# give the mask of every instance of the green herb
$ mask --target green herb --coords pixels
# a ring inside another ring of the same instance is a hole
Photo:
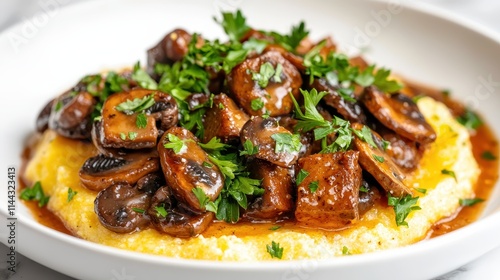
[[[388,80],[391,71],[387,69],[381,68],[374,72],[375,68],[375,65],[370,65],[372,66],[367,67],[364,71],[358,74],[354,80],[358,84],[364,87],[371,86],[369,85],[374,85],[382,91],[390,93],[395,92],[401,89],[403,86],[394,80]]]
[[[412,98],[412,100],[415,104],[416,103],[422,98],[426,96],[422,94],[419,95],[415,96]]]
[[[283,35],[276,32],[269,32],[268,34],[272,36],[276,42],[289,51],[290,51],[294,52],[299,45],[302,40],[309,34],[309,30],[306,30],[305,24],[304,22],[300,22],[297,26],[292,26],[292,28],[290,34]]]
[[[471,110],[467,109],[462,115],[457,118],[457,121],[467,128],[467,129],[474,130],[480,127],[483,123],[479,116]]]
[[[327,77],[329,82],[335,82],[332,86],[337,86],[339,82],[348,81],[352,81],[358,73],[358,69],[350,66],[348,57],[346,55],[333,52],[328,53],[325,59],[321,52],[327,42],[324,40],[308,52],[304,57],[303,65],[306,67],[305,73],[310,76],[310,84],[317,78]]]
[[[376,148],[377,148],[377,146],[374,141],[373,138],[372,133],[370,127],[369,129],[366,125],[360,130],[356,130],[354,129],[352,130],[355,135],[362,140],[370,145],[371,147]],[[384,150],[386,149],[385,147]]]
[[[497,159],[497,158],[492,152],[488,151],[484,151],[481,155],[481,159],[482,158],[489,161],[493,161]]]
[[[48,202],[50,197],[45,195],[42,188],[40,181],[38,181],[30,188],[26,188],[21,192],[20,197],[21,199],[26,200],[31,200],[38,201],[38,206],[41,207],[45,206]]]
[[[147,72],[140,67],[140,62],[137,62],[134,67],[133,72],[131,76],[132,80],[133,80],[138,83],[140,87],[151,90],[155,90],[158,89],[158,85],[155,80],[151,78]]]
[[[276,133],[271,136],[271,138],[276,141],[275,142],[275,153],[297,153],[301,150],[302,144],[300,140],[300,135],[298,134],[284,133]]]
[[[307,171],[303,169],[302,168],[299,172],[299,173],[296,178],[296,185],[300,185],[303,181],[310,173]]]
[[[138,134],[137,132],[131,132],[133,131],[129,132],[128,131],[128,136],[130,140],[135,140]]]
[[[353,91],[352,89],[348,88],[339,88],[337,91],[337,92],[340,96],[343,99],[349,102],[353,102],[352,103],[356,102],[356,99],[351,96]]]
[[[63,103],[60,101],[58,101],[55,106],[54,110],[56,111],[54,112],[57,112],[61,110],[63,106]]]
[[[258,111],[259,110],[263,108],[264,107],[264,103],[260,98],[256,98],[251,101],[251,106],[252,110]]]
[[[155,101],[154,100],[154,95],[152,94],[141,98],[136,98],[132,100],[128,100],[122,103],[121,103],[115,107],[117,111],[123,112],[128,115],[145,110],[154,105]]]
[[[374,154],[373,153],[373,158],[378,161],[378,162],[383,163],[385,160],[383,156],[378,156]]]
[[[120,139],[124,141],[128,138],[127,137],[125,133],[121,132],[120,135]]]
[[[308,186],[308,187],[311,192],[311,193],[315,193],[317,190],[319,186],[319,181],[315,181],[311,182]]]
[[[480,198],[474,198],[472,199],[459,199],[459,202],[460,206],[472,206],[476,204],[484,201],[484,199]]]
[[[68,188],[67,202],[70,202],[78,192],[73,190],[72,188]]]
[[[206,161],[204,161],[202,165],[205,167],[212,168],[213,166],[214,165]]]
[[[278,64],[276,70],[275,70],[273,66],[270,62],[266,62],[260,66],[260,69],[258,73],[256,72],[252,72],[252,80],[257,81],[257,84],[262,88],[266,88],[271,78],[276,82],[281,82],[281,80],[279,76],[281,73],[282,68],[281,64]],[[278,73],[278,69],[280,69],[280,73]]]
[[[144,214],[145,212],[145,210],[144,209],[133,207],[135,208],[132,208],[133,211],[140,214]]]
[[[265,40],[261,40],[254,38],[250,38],[250,39],[243,43],[243,49],[248,50],[253,50],[259,54],[262,53],[269,43],[269,42]]]
[[[278,63],[276,67],[275,72],[272,78],[276,83],[280,83],[282,82],[281,77],[282,72],[283,68],[281,63]]]
[[[173,150],[175,154],[179,154],[182,151],[186,149],[185,140],[183,140],[178,137],[177,136],[170,133],[168,133],[167,136],[169,142],[164,144],[164,148],[168,148]]]
[[[269,110],[265,110],[264,114],[262,116],[263,119],[266,119],[270,117],[270,111]]]
[[[143,113],[139,113],[136,117],[136,125],[137,127],[143,129],[141,128],[146,128],[147,124],[147,118],[145,114]]]
[[[198,143],[203,149],[211,151],[220,151],[225,149],[230,146],[228,145],[220,142],[222,141],[216,137],[213,137],[210,141],[204,144],[205,143]]]
[[[283,252],[284,248],[279,246],[281,245],[280,244],[275,242],[276,241],[272,241],[272,243],[267,245],[266,244],[267,252],[272,256],[270,257],[275,258],[282,259]]]
[[[421,188],[415,188],[415,190],[423,194],[426,194],[427,193],[427,189]]]
[[[237,10],[235,14],[227,12],[222,13],[223,20],[219,23],[214,17],[214,20],[222,26],[225,32],[228,36],[231,42],[235,43],[239,43],[240,39],[251,29],[246,23],[246,19],[243,15],[240,10]]]
[[[351,253],[350,253],[348,248],[345,246],[343,246],[342,251],[342,255],[351,255]]]
[[[390,142],[385,140],[382,140],[382,146],[384,151],[388,151],[387,150],[390,146]]]
[[[359,189],[360,192],[367,193],[369,190],[367,187],[363,186],[362,185]]]
[[[158,205],[160,206],[155,206],[155,208],[154,208],[156,212],[157,217],[160,217],[165,218],[168,214],[165,208],[163,207],[166,205],[162,204]]]
[[[393,207],[395,214],[395,218],[397,226],[409,226],[405,220],[411,211],[420,210],[421,208],[415,205],[420,197],[412,197],[410,194],[400,198],[391,196],[392,195],[388,194],[388,205]]]
[[[442,90],[441,92],[445,97],[449,97],[451,95],[451,91],[447,89]]]
[[[316,106],[323,97],[329,93],[324,91],[318,93],[316,89],[312,89],[311,91],[308,91],[300,89],[302,95],[304,100],[304,107],[305,111],[303,113],[300,106],[293,95],[290,93],[295,109],[295,117],[298,121],[295,127],[295,131],[307,132],[317,127],[331,128],[331,125],[323,117],[317,110]]]
[[[224,104],[220,103],[219,102],[218,107],[221,111],[222,110],[226,108],[225,107]]]
[[[269,230],[273,231],[277,230],[281,228],[281,226],[277,225],[270,227]]]
[[[259,147],[254,145],[253,144],[248,138],[243,144],[243,148],[245,148],[241,151],[240,152],[240,156],[245,155],[251,156],[257,154],[259,151]]]
[[[205,208],[205,205],[209,203],[207,202],[210,202],[210,200],[206,195],[202,188],[198,186],[197,187],[192,189],[193,194],[195,195],[198,200],[201,207],[204,208]]]
[[[110,93],[113,92],[118,92],[127,91],[129,83],[127,79],[123,76],[119,75],[115,72],[112,71],[108,73],[107,74],[105,82],[105,88],[108,88]]]
[[[441,174],[448,175],[455,179],[456,182],[457,180],[456,175],[454,171],[445,169],[442,169],[441,172]]]

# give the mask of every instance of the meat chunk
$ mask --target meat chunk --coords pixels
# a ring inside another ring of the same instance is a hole
[[[355,151],[342,152],[312,155],[299,159],[298,164],[300,169],[308,172],[308,176],[303,179],[298,186],[297,206],[295,212],[295,217],[300,224],[311,227],[315,227],[327,229],[341,229],[358,220],[359,216],[358,206],[362,172],[358,162],[359,153]]]
[[[299,98],[299,89],[302,84],[302,79],[298,70],[277,51],[270,51],[247,59],[233,68],[227,79],[228,86],[234,99],[249,115],[260,116],[267,112],[272,116],[277,116],[287,114],[291,112],[293,108],[293,103],[289,93],[291,92],[295,98]],[[257,81],[257,74],[261,73],[262,67],[269,68],[269,63],[272,67],[274,74],[268,77],[264,73]],[[265,83],[259,83],[260,80]]]
[[[241,130],[244,125],[250,118],[241,110],[237,106],[227,95],[222,93],[223,94],[216,95],[213,100],[213,104],[212,108],[208,109],[206,113],[203,122],[205,129],[203,140],[205,143],[214,137],[221,139],[224,143],[239,138]]]
[[[290,169],[281,167],[266,161],[256,159],[249,164],[251,171],[252,177],[263,181],[261,185],[264,189],[264,193],[261,197],[257,197],[255,201],[250,205],[245,215],[249,218],[254,220],[279,219],[282,215],[291,211],[293,207],[293,198],[292,194],[293,186],[291,170]]]
[[[261,159],[266,160],[282,167],[288,167],[294,164],[298,158],[299,153],[302,147],[299,135],[293,135],[285,128],[279,125],[277,120],[271,117],[266,119],[259,117],[254,117],[245,124],[241,132],[241,142],[244,143],[248,140],[252,142],[253,146],[258,146],[259,150],[255,157]],[[279,136],[284,136],[290,139],[289,144],[287,149],[281,150],[277,145],[277,139],[273,139]]]

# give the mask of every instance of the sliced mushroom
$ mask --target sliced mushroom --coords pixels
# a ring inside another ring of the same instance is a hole
[[[257,56],[248,58],[244,61],[233,68],[227,79],[228,86],[233,97],[236,102],[241,107],[250,115],[258,116],[262,115],[268,111],[271,116],[277,116],[287,114],[291,112],[293,108],[293,103],[289,93],[292,93],[297,98],[300,96],[299,89],[302,84],[302,79],[298,70],[277,51],[270,51]],[[252,79],[254,73],[260,73],[261,67],[266,63],[270,63],[275,71],[280,64],[282,69],[278,80],[274,77],[269,77],[267,85],[263,88],[257,81]],[[254,99],[259,101],[257,102],[262,102],[263,106],[256,106]],[[252,101],[254,105],[252,108]]]
[[[417,143],[397,134],[394,132],[384,127],[377,129],[377,130],[382,138],[390,143],[386,151],[391,158],[394,162],[396,164],[405,171],[411,171],[415,170],[418,166],[423,153],[421,146]]]
[[[297,185],[297,204],[295,212],[295,217],[300,224],[310,227],[314,227],[328,229],[342,229],[359,219],[358,205],[359,201],[359,188],[361,184],[362,173],[361,168],[358,163],[358,152],[350,150],[351,151],[343,152],[320,154],[316,154],[302,158],[298,162],[300,172],[307,172],[308,175]]]
[[[150,194],[154,194],[160,187],[165,185],[165,181],[163,177],[163,174],[155,173],[150,173],[143,177],[137,181],[136,188],[144,192],[146,192]]]
[[[89,139],[92,125],[91,115],[93,111],[96,102],[92,95],[86,92],[77,93],[73,92],[67,92],[54,100],[51,113],[49,119],[49,128],[56,131],[60,135],[70,138],[81,139]]]
[[[46,130],[48,129],[50,114],[51,116],[52,109],[54,102],[54,98],[47,103],[39,114],[36,121],[36,128],[38,132],[42,133]]]
[[[215,136],[225,142],[228,142],[235,139],[239,139],[240,133],[242,128],[249,118],[228,96],[223,93],[215,96],[213,100],[213,106],[206,111],[203,121],[204,127],[205,128],[203,140],[206,143]]]
[[[99,192],[94,202],[94,210],[103,226],[112,231],[119,233],[127,233],[140,230],[149,224],[149,219],[144,213],[150,206],[152,194],[142,191],[126,183],[116,183]]]
[[[244,143],[248,140],[255,146],[259,148],[258,152],[254,157],[261,159],[266,160],[282,167],[288,167],[292,165],[297,161],[301,146],[301,144],[298,151],[276,151],[276,140],[272,138],[273,135],[278,134],[287,134],[292,136],[292,133],[285,128],[279,125],[277,119],[270,117],[266,119],[260,117],[254,117],[243,126],[241,133],[241,142]]]
[[[109,157],[101,155],[87,159],[83,165],[79,172],[80,179],[83,185],[90,190],[101,191],[116,182],[122,182],[133,185],[141,178],[160,169],[160,163],[155,151],[145,153],[136,153],[130,154],[121,159]]]
[[[156,146],[159,131],[156,123],[159,122],[160,132],[176,125],[178,118],[178,111],[176,102],[170,95],[157,91],[142,89],[135,89],[128,92],[117,93],[112,95],[105,101],[102,111],[102,124],[95,136],[99,136],[96,140],[99,144],[105,148],[116,148],[135,149],[152,148]],[[140,112],[119,111],[119,104],[136,100],[143,100],[152,96],[155,104]],[[138,125],[138,116],[144,112],[145,120],[143,127]]]
[[[160,231],[175,237],[186,238],[196,236],[203,232],[210,224],[214,218],[214,214],[211,212],[200,213],[202,214],[192,212],[186,207],[178,202],[169,187],[163,187],[158,189],[152,199],[151,205],[147,213],[148,213],[154,226]]]
[[[292,192],[293,188],[293,173],[290,169],[281,167],[266,161],[256,159],[249,164],[253,177],[262,181],[261,185],[264,189],[264,194],[256,199],[253,203],[249,205],[248,209],[245,214],[245,216],[253,220],[263,220],[270,219],[275,220],[280,218],[292,210],[294,205]]]
[[[360,152],[359,159],[360,165],[377,180],[384,189],[393,196],[401,197],[408,194],[412,194],[412,190],[404,184],[405,175],[393,161],[389,155],[384,151],[383,144],[383,139],[376,132],[372,131],[371,132],[372,137],[377,147],[372,147],[369,143],[362,140],[357,137],[354,138],[354,148]],[[353,123],[352,125],[353,129],[359,130],[363,129],[363,125],[358,123]]]
[[[217,198],[222,189],[224,181],[221,173],[216,165],[211,163],[207,153],[197,144],[198,140],[189,130],[178,127],[172,127],[162,137],[158,146],[158,151],[163,172],[167,183],[172,189],[173,193],[179,201],[187,205],[196,211],[204,212],[204,205],[201,205],[198,199],[192,191],[196,188],[201,188],[207,197],[212,201]],[[169,136],[178,137],[182,142],[182,147],[178,153],[171,148],[167,148],[163,145],[170,143]]]
[[[432,127],[427,123],[416,104],[407,96],[399,93],[387,94],[379,90],[375,87],[371,86],[366,88],[362,97],[362,101],[366,107],[384,126],[409,139],[424,144],[435,142],[436,134]]]
[[[325,91],[329,93],[323,97],[325,104],[331,107],[337,111],[343,117],[351,122],[355,122],[366,123],[367,118],[364,110],[357,101],[349,101],[345,99],[338,93],[338,89],[336,85],[331,85],[325,78],[315,79],[310,88],[315,88],[318,92]]]
[[[185,55],[188,51],[188,46],[192,39],[192,37],[189,33],[182,29],[175,29],[169,33],[155,46],[147,51],[147,65],[148,73],[153,74],[154,72],[154,68],[156,63],[172,63],[181,60]]]

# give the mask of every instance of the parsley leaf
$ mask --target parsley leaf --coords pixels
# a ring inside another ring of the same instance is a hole
[[[481,159],[482,158],[489,161],[493,161],[497,159],[497,158],[492,152],[488,151],[484,151],[481,155]]]
[[[144,209],[133,207],[135,208],[132,208],[133,211],[140,214],[144,214],[145,212],[145,210]]]
[[[198,143],[204,150],[215,151],[220,151],[226,149],[229,145],[223,143],[222,144],[220,139],[216,137],[213,137],[210,141],[204,144],[205,143]]]
[[[296,178],[296,185],[300,185],[303,181],[310,173],[307,171],[303,169],[302,168],[299,172],[299,173]]]
[[[480,127],[483,123],[480,117],[474,112],[469,109],[467,109],[461,116],[457,117],[457,121],[467,128],[467,129],[474,130]]]
[[[73,190],[72,188],[68,188],[67,202],[70,202],[78,192]]]
[[[448,175],[455,179],[456,182],[457,180],[456,175],[454,171],[445,169],[442,169],[441,172],[441,174],[446,175]]]
[[[276,32],[270,32],[269,34],[274,38],[275,42],[279,44],[287,50],[294,52],[301,42],[309,33],[305,26],[305,24],[302,20],[297,26],[292,26],[290,34],[283,35]]]
[[[140,112],[147,109],[152,106],[153,106],[155,102],[153,94],[140,98],[135,98],[132,100],[128,100],[119,104],[115,107],[117,111],[123,112],[128,115],[130,115],[136,112]]]
[[[280,247],[280,244],[275,242],[276,241],[272,241],[270,245],[266,245],[267,252],[271,255],[272,258],[275,258],[282,259],[284,247]]]
[[[137,136],[138,134],[139,133],[135,132],[130,131],[129,133],[128,131],[128,136],[130,140],[134,140]]]
[[[280,77],[282,69],[282,65],[278,64],[275,69],[273,66],[270,62],[266,62],[260,66],[260,69],[258,73],[256,72],[252,72],[252,80],[257,81],[258,85],[262,88],[266,88],[271,78],[276,82],[281,82],[281,78]]]
[[[41,207],[45,206],[48,202],[50,197],[45,195],[42,188],[41,183],[42,182],[38,181],[30,188],[26,188],[21,192],[20,197],[21,199],[26,200],[33,200],[38,201],[38,206]]]
[[[383,156],[378,156],[374,154],[373,153],[373,158],[378,161],[378,162],[383,163],[385,160]]]
[[[364,87],[367,87],[371,85],[375,85],[382,91],[390,93],[395,92],[401,89],[403,86],[394,80],[388,80],[391,71],[385,68],[381,68],[374,72],[375,68],[375,65],[370,65],[372,66],[367,67],[364,71],[360,73],[354,78],[354,82]]]
[[[393,207],[395,214],[395,218],[397,226],[409,226],[405,220],[411,211],[420,210],[421,208],[415,205],[420,197],[412,197],[410,194],[400,198],[391,196],[392,195],[388,194],[388,205]]]
[[[359,191],[365,193],[367,193],[369,190],[367,187],[362,185],[361,187],[360,185]]]
[[[139,113],[136,117],[136,125],[137,127],[143,129],[141,128],[146,128],[147,124],[147,118],[145,114],[143,113]]]
[[[484,199],[480,198],[474,198],[472,199],[459,199],[459,202],[460,206],[472,206],[476,204],[484,201]]]
[[[206,206],[210,201],[201,187],[198,186],[192,189],[192,191],[198,200],[200,205],[202,208],[206,208]]]
[[[342,251],[342,255],[351,255],[351,253],[350,253],[348,248],[345,246],[343,246]]]
[[[158,89],[158,85],[155,80],[151,78],[147,72],[140,67],[140,62],[137,62],[133,68],[133,72],[131,78],[138,83],[140,87],[151,90],[155,90]]]
[[[311,192],[311,193],[315,193],[317,190],[319,186],[319,181],[315,181],[311,182],[308,186],[308,187]]]
[[[187,148],[187,146],[185,144],[185,140],[180,139],[179,137],[168,132],[167,137],[169,141],[169,142],[164,144],[164,147],[167,148],[171,149],[175,152],[174,153],[178,154],[185,151]]]
[[[252,110],[258,111],[259,110],[263,108],[264,106],[264,102],[260,99],[262,98],[256,98],[251,101],[251,106]]]
[[[370,127],[369,129],[366,125],[360,130],[352,129],[354,130],[352,130],[355,135],[362,140],[367,143],[374,148],[377,148],[377,146],[374,141],[373,138],[372,133]]]
[[[228,12],[221,13],[223,18],[221,22],[218,22],[214,17],[214,20],[222,26],[225,32],[228,36],[231,42],[235,43],[239,43],[240,39],[251,29],[246,23],[246,19],[240,10],[237,10],[235,14]]]
[[[160,206],[155,206],[155,208],[154,208],[156,212],[157,217],[160,217],[165,218],[168,214],[168,213],[164,207],[166,205],[162,204],[158,205]]]
[[[301,150],[302,144],[300,140],[300,135],[298,134],[284,133],[276,133],[270,136],[276,143],[275,148],[275,152],[278,153],[297,153]]]
[[[281,226],[277,225],[270,227],[269,230],[273,231],[277,230],[281,228]]]
[[[423,188],[415,188],[415,190],[423,194],[426,194],[427,193],[427,189]]]
[[[243,144],[244,151],[240,151],[240,156],[245,155],[251,156],[257,154],[259,151],[259,147],[254,145],[253,144],[248,138]]]

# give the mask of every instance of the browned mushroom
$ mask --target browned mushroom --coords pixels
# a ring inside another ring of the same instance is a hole
[[[391,158],[394,162],[396,164],[405,171],[412,171],[416,169],[419,165],[420,160],[423,154],[423,150],[419,144],[404,137],[399,135],[392,131],[384,127],[377,128],[377,130],[383,139],[390,143],[386,151]]]
[[[97,145],[106,148],[116,148],[135,149],[152,148],[156,146],[157,140],[159,133],[177,124],[178,116],[178,111],[176,102],[170,95],[157,91],[142,89],[135,89],[128,92],[117,93],[110,96],[103,105],[101,125],[97,125],[96,129],[101,129],[95,133]],[[160,132],[157,127],[157,122],[159,122]]]
[[[233,68],[227,79],[228,86],[233,97],[236,102],[241,107],[250,115],[263,115],[267,112],[272,116],[277,116],[287,114],[291,112],[293,108],[293,103],[289,94],[290,92],[297,98],[300,96],[299,89],[302,84],[302,79],[298,70],[277,51],[270,51],[247,59]],[[262,67],[267,68],[263,65],[272,66],[274,74],[270,77],[262,74],[259,79],[256,78],[261,71]]]
[[[185,206],[181,204],[179,204],[169,187],[162,187],[156,191],[152,199],[151,205],[147,212],[151,219],[153,225],[160,231],[175,237],[186,238],[195,236],[203,232],[207,228],[214,218],[213,212],[195,213]]]
[[[185,55],[188,51],[188,46],[192,39],[192,37],[189,33],[182,29],[175,29],[169,33],[155,46],[147,51],[147,69],[148,73],[153,74],[154,72],[154,68],[156,63],[172,63],[181,60]]]
[[[241,133],[241,142],[244,143],[248,140],[255,146],[259,148],[258,152],[254,157],[262,159],[283,167],[288,167],[294,164],[298,158],[299,153],[302,147],[299,135],[293,135],[285,128],[279,125],[277,120],[271,117],[266,119],[259,117],[254,117],[243,126]],[[290,141],[289,145],[290,149],[286,150],[281,150],[276,148],[276,139],[272,139],[278,135],[282,135],[288,138],[298,137],[298,144]]]
[[[245,214],[245,216],[253,220],[271,219],[274,220],[281,218],[285,214],[289,212],[293,209],[293,197],[292,192],[293,188],[293,170],[281,167],[266,161],[256,159],[249,164],[251,171],[252,177],[257,179],[262,180],[261,186],[264,188],[264,194],[261,196],[256,198],[254,202],[250,204]]]
[[[373,207],[382,197],[378,188],[379,185],[375,179],[367,172],[363,171],[363,177],[359,194],[359,199],[358,208],[360,217]]]
[[[47,103],[37,117],[36,122],[36,130],[41,133],[42,133],[47,129],[48,129],[50,114],[51,116],[52,109],[54,102],[54,98]]]
[[[206,143],[215,136],[225,142],[228,142],[235,139],[239,139],[240,133],[243,126],[250,118],[241,110],[237,106],[228,96],[223,93],[215,96],[213,100],[213,106],[209,109],[207,111],[203,120],[205,130],[203,140]]]
[[[187,205],[196,211],[204,211],[205,206],[200,204],[198,199],[192,191],[196,188],[201,188],[210,201],[215,201],[222,189],[224,181],[221,173],[216,165],[211,163],[207,153],[197,144],[198,140],[191,132],[186,129],[178,127],[174,127],[165,132],[158,145],[158,152],[160,156],[160,160],[167,184],[172,188],[173,193],[179,201]],[[171,148],[166,148],[165,145],[171,143],[176,138],[180,139],[176,141],[183,147],[176,151]]]
[[[299,174],[307,174],[300,183],[298,181],[297,203],[295,213],[295,217],[300,224],[307,226],[328,229],[340,229],[345,227],[359,219],[359,213],[358,206],[362,172],[358,162],[358,152],[352,151],[321,154],[316,154],[299,159],[298,164],[300,169]]]
[[[80,179],[83,185],[90,190],[99,191],[104,189],[116,182],[122,182],[133,185],[141,178],[150,173],[157,172],[160,168],[159,160],[155,150],[147,153],[134,153],[126,155],[123,159],[114,158],[101,155],[87,159],[83,165],[79,172]]]
[[[375,132],[370,130],[372,138],[377,147],[372,147],[369,143],[362,140],[357,137],[354,138],[354,148],[360,152],[359,157],[359,162],[362,167],[376,179],[385,190],[393,196],[397,196],[400,197],[408,194],[412,194],[412,190],[404,184],[405,175],[404,174],[393,161],[384,150],[383,139]],[[363,125],[358,123],[353,123],[352,128],[359,131],[363,129]]]
[[[68,138],[83,139],[89,139],[92,123],[91,115],[94,109],[94,106],[96,102],[92,95],[86,92],[77,93],[73,92],[66,92],[66,93],[55,99],[52,108],[52,113],[50,114],[48,126],[59,134]]]
[[[329,93],[323,98],[326,105],[330,106],[338,112],[342,116],[349,121],[354,122],[366,123],[367,118],[364,110],[357,101],[349,101],[345,99],[339,94],[338,89],[335,85],[331,85],[326,79],[322,78],[318,79],[315,79],[310,88],[315,88],[319,92],[325,91]]]
[[[303,57],[294,54],[286,50],[286,49],[279,45],[275,44],[268,44],[264,50],[264,52],[275,51],[279,52],[286,59],[302,73],[305,73],[306,68],[303,64]]]
[[[127,233],[140,230],[149,224],[149,218],[144,214],[149,208],[152,194],[141,191],[129,184],[120,182],[114,184],[99,192],[94,202],[94,210],[103,226],[112,231],[119,233]]]
[[[409,139],[423,144],[432,143],[436,138],[436,134],[433,129],[424,118],[416,104],[407,96],[399,93],[387,94],[379,90],[374,85],[366,88],[361,100],[369,111],[386,127]]]

